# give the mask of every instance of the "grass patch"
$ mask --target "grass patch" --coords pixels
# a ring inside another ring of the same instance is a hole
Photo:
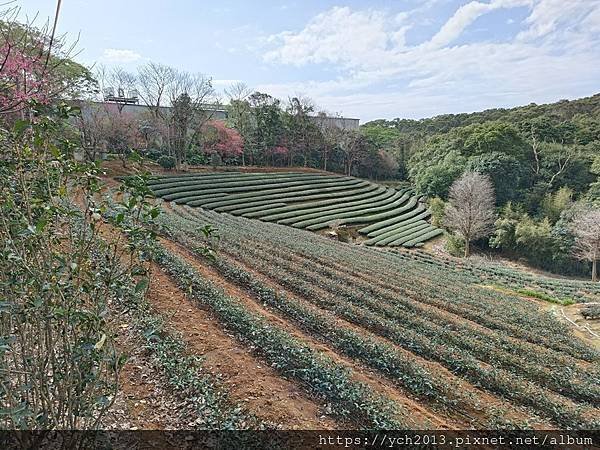
[[[561,298],[554,297],[545,293],[530,289],[523,288],[511,289],[501,285],[495,284],[490,285],[478,285],[481,287],[497,291],[505,294],[523,297],[535,298],[541,300],[560,305],[565,306],[571,305],[577,303],[574,299],[569,297]]]

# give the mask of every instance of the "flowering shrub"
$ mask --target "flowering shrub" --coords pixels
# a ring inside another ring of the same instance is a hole
[[[208,122],[205,126],[207,136],[206,136],[204,144],[204,149],[206,153],[217,153],[222,159],[239,157],[243,152],[244,146],[242,137],[235,129],[227,127],[224,122],[216,120]]]
[[[9,42],[5,42],[0,48],[0,111],[3,112],[14,110],[32,100],[42,103],[47,103],[48,99],[48,93],[45,87],[48,82],[46,69],[39,57],[39,50],[43,53],[43,49],[38,49],[38,55],[32,56],[31,52],[26,52],[13,43]]]

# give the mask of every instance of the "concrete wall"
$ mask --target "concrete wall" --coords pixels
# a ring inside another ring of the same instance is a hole
[[[359,128],[360,123],[359,119],[352,118],[338,117],[319,116],[315,116],[311,118],[320,126],[325,128],[336,127],[343,129],[350,130],[354,130]]]
[[[91,116],[94,110],[103,109],[118,111],[120,109],[121,113],[135,116],[150,112],[150,108],[142,104],[121,104],[113,102],[81,102],[80,106],[83,116]],[[225,120],[227,117],[227,110],[221,108],[206,109],[211,114],[211,118],[215,120]],[[172,109],[169,107],[160,107],[160,109],[166,113],[167,113]]]
[[[122,113],[135,116],[143,114],[149,111],[148,106],[141,104],[121,104],[113,102],[81,102],[80,105],[82,111],[82,115],[89,117],[93,114],[94,110],[105,109],[117,111],[120,108]],[[360,124],[360,119],[340,117],[315,116],[311,118],[321,127],[330,127],[335,126],[339,128],[350,130],[358,129]],[[207,113],[210,113],[213,120],[225,120],[228,116],[228,110],[224,107],[213,108],[207,107]],[[166,113],[170,111],[171,107],[160,107]]]

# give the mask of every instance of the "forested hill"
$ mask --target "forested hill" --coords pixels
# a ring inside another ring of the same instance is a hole
[[[600,93],[591,96],[573,100],[563,100],[553,103],[539,105],[534,103],[528,105],[508,109],[502,108],[495,108],[473,113],[445,114],[419,120],[398,118],[391,120],[379,119],[364,124],[363,128],[384,126],[393,128],[402,133],[432,134],[445,133],[454,128],[491,121],[499,121],[511,123],[519,123],[537,118],[544,117],[556,124],[563,122],[592,117],[595,121],[600,120]]]
[[[378,148],[394,156],[398,163],[398,176],[410,181],[417,191],[442,204],[447,198],[450,186],[465,172],[477,172],[488,176],[493,184],[499,220],[489,241],[489,246],[526,259],[545,268],[565,272],[586,272],[587,268],[577,269],[569,253],[571,238],[568,231],[570,220],[578,209],[587,205],[600,205],[600,93],[591,97],[542,105],[533,104],[509,109],[491,109],[477,113],[441,115],[421,120],[400,119],[372,121],[362,126],[360,131]]]

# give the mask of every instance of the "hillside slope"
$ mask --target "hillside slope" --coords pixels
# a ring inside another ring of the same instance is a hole
[[[364,242],[368,245],[381,245],[410,247],[422,245],[426,241],[441,234],[441,230],[431,225],[426,221],[430,214],[426,206],[408,189],[397,190],[356,178],[332,174],[282,173],[216,173],[209,173],[155,177],[149,181],[149,185],[155,195],[166,201],[209,209],[219,212],[315,231],[343,226],[360,226],[359,232],[371,238]]]
[[[598,352],[571,333],[571,328],[535,301],[479,286],[471,275],[365,247],[344,244],[278,224],[264,223],[193,207],[164,204],[167,213],[160,220],[170,230],[157,261],[165,271],[216,315],[217,319],[266,361],[318,398],[331,403],[334,414],[361,427],[383,423],[424,428],[567,427],[597,427],[599,392]],[[205,223],[218,228],[217,258],[211,261],[202,257],[201,249],[206,242],[200,230]],[[218,284],[231,296],[231,300],[211,300],[204,284],[186,266],[201,274],[210,270],[207,280]],[[333,385],[320,383],[340,370],[347,374]],[[340,384],[347,386],[343,392],[332,386]],[[280,339],[293,339],[282,347]],[[348,403],[349,392],[356,399]]]

